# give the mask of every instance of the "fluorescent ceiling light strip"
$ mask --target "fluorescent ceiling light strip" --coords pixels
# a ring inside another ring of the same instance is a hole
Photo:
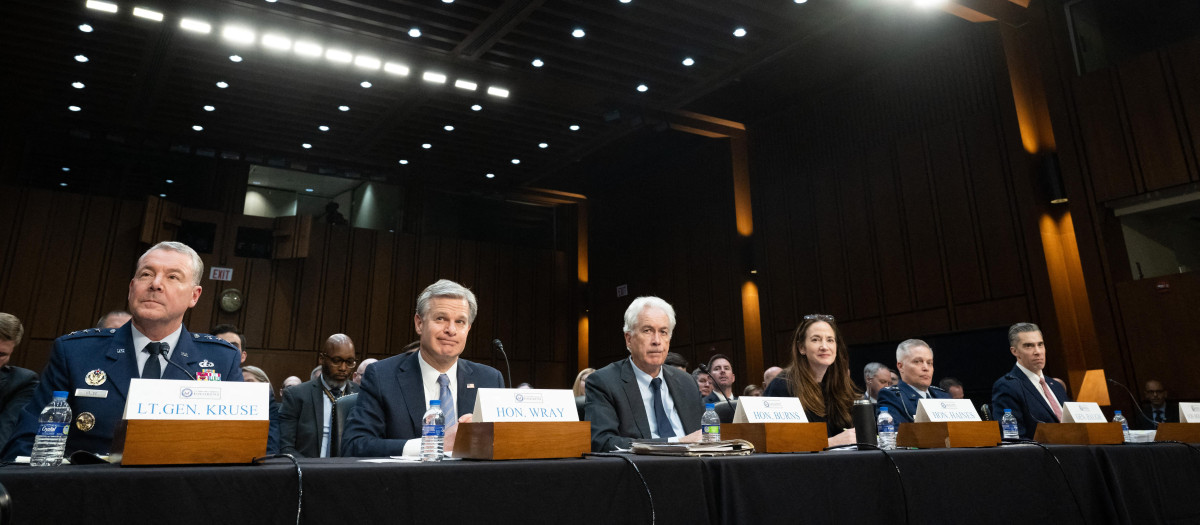
[[[431,72],[428,71],[423,73],[422,78],[423,80],[434,83],[445,83],[447,80],[447,76],[441,73]]]
[[[118,13],[118,6],[112,3],[94,0],[89,0],[85,3],[87,8],[112,13]]]
[[[455,87],[466,90],[475,91],[478,87],[476,83],[460,79],[455,81]]]
[[[410,68],[408,66],[401,64],[392,62],[388,62],[384,64],[383,68],[385,72],[389,73],[403,76],[407,76],[410,72]]]
[[[487,90],[487,94],[503,98],[507,98],[509,95],[509,90],[493,86],[489,86]]]
[[[251,44],[255,42],[256,36],[254,32],[246,27],[238,26],[225,26],[222,31],[222,37],[232,42],[244,44]]]
[[[138,7],[133,8],[133,15],[139,17],[161,22],[164,15],[160,12],[153,11],[151,10]]]
[[[380,69],[381,65],[381,61],[378,59],[373,57],[360,55],[355,58],[354,63],[356,66],[367,69],[376,70]]]
[[[180,20],[180,27],[186,30],[206,34],[211,33],[212,26],[206,22],[185,18]]]
[[[349,63],[353,61],[353,54],[345,50],[333,49],[328,49],[325,54],[326,58],[332,61],[342,63]]]

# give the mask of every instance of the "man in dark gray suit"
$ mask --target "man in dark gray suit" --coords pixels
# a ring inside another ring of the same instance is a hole
[[[358,391],[358,386],[349,381],[357,363],[354,345],[350,338],[343,334],[334,334],[325,341],[319,356],[322,373],[314,379],[284,390],[282,404],[279,411],[280,452],[303,457],[336,457],[340,455],[340,437],[336,432],[336,400],[344,395]]]
[[[38,383],[37,374],[30,370],[8,365],[9,360],[15,348],[21,341],[24,329],[22,324],[17,317],[7,313],[0,313],[0,443],[6,442],[15,429],[21,411],[31,398]]]
[[[365,457],[416,456],[420,453],[422,418],[432,400],[439,400],[446,416],[444,451],[452,453],[459,422],[470,422],[478,388],[504,388],[503,378],[497,369],[460,358],[478,310],[474,294],[460,284],[443,279],[427,287],[418,298],[414,324],[420,339],[419,351],[394,356],[377,362],[366,369],[355,407],[348,416],[343,443],[343,455]]]
[[[669,303],[657,297],[638,297],[626,311],[624,321],[624,337],[631,357],[606,366],[589,376],[586,388],[585,418],[591,422],[592,450],[602,452],[630,448],[633,440],[653,440],[663,442],[699,442],[702,407],[697,384],[688,374],[673,367],[663,366],[675,325],[675,312]]]

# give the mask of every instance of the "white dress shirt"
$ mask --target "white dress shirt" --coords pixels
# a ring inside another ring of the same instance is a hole
[[[182,324],[173,332],[166,337],[159,341],[153,341],[147,336],[141,333],[132,322],[130,325],[132,333],[134,355],[137,362],[137,369],[139,376],[150,356],[144,350],[147,345],[152,342],[160,342],[167,343],[168,349],[165,355],[161,354],[158,357],[160,364],[160,371],[165,372],[168,366],[167,362],[177,346],[182,330]],[[161,379],[161,377],[150,379]]]
[[[1053,406],[1060,406],[1055,396],[1051,395],[1051,397],[1047,398],[1044,390],[1041,385],[1041,381],[1045,378],[1041,372],[1035,373],[1024,367],[1018,362],[1017,366],[1026,376],[1029,381],[1033,384],[1035,391],[1037,391],[1050,408],[1052,413],[1054,411]],[[1050,388],[1049,383],[1053,379],[1046,379],[1047,388]],[[1052,388],[1050,391],[1053,392]]]
[[[437,380],[442,373],[426,362],[418,349],[417,357],[421,373],[426,408],[430,401],[440,399],[440,386]],[[454,363],[445,373],[449,380],[449,389],[457,406],[457,359]],[[407,440],[403,450],[403,456],[420,456],[421,438]],[[464,414],[458,414],[456,409],[456,419]]]
[[[660,438],[657,429],[657,419],[653,409],[653,397],[650,383],[653,378],[635,365],[630,357],[630,361],[637,381],[653,438]],[[664,373],[660,368],[658,377],[662,378],[660,389],[660,395],[662,399],[664,408],[676,437],[669,438],[669,442],[676,442],[679,437],[685,436],[680,418],[675,408]]]

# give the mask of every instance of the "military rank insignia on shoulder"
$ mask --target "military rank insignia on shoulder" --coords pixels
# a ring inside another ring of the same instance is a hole
[[[88,337],[110,337],[115,334],[116,329],[105,329],[92,328],[71,332],[61,337],[63,339],[76,339]]]

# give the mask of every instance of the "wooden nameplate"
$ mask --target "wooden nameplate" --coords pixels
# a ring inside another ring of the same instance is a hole
[[[1036,428],[1034,440],[1045,444],[1099,445],[1124,443],[1124,435],[1120,423],[1039,423]]]
[[[897,439],[897,446],[908,448],[947,448],[992,447],[1001,442],[1000,424],[995,421],[953,421],[951,422],[917,422],[900,424]]]
[[[249,464],[254,458],[266,455],[269,420],[162,420],[132,419],[119,422],[116,429],[110,459],[124,466],[139,465],[218,464]]]
[[[1200,443],[1200,424],[1192,423],[1165,423],[1159,423],[1155,436],[1155,441],[1177,441],[1187,443]]]
[[[591,451],[590,421],[572,422],[523,422],[459,423],[452,454],[456,458],[495,460],[521,459],[577,458]]]
[[[751,442],[755,447],[755,452],[780,453],[803,452],[819,452],[828,446],[827,427],[825,423],[730,423],[721,425],[721,436],[722,440],[741,439]]]

